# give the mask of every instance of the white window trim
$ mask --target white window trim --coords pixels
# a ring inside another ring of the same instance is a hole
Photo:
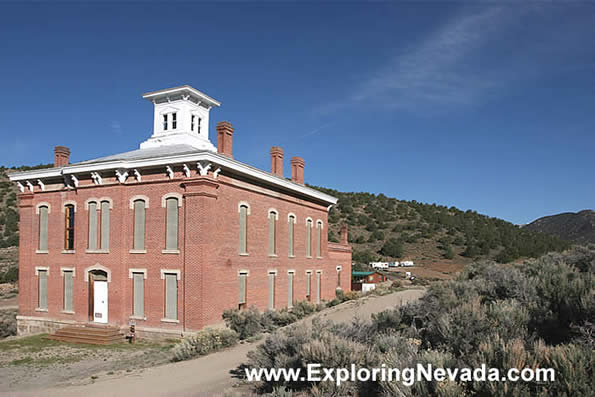
[[[69,205],[73,205],[75,214],[77,211],[77,205],[76,201],[72,200],[67,200],[62,203],[62,213],[65,213],[66,206]]]
[[[245,201],[240,201],[238,204],[238,213],[240,213],[241,209],[239,209],[243,206],[246,206],[247,208],[247,215],[250,215],[251,213],[251,208],[249,204]]]
[[[314,225],[314,222],[312,218],[311,217],[307,217],[305,220],[306,226],[308,223],[308,221],[312,222],[312,225]]]
[[[293,223],[296,224],[297,224],[297,216],[293,213],[289,213],[288,216],[288,222],[291,223],[291,218],[293,215]]]
[[[162,208],[166,208],[166,203],[167,199],[172,198],[176,198],[178,201],[178,207],[182,207],[182,204],[183,198],[182,194],[181,194],[173,192],[166,194],[162,196],[161,200],[161,204]]]
[[[147,196],[143,195],[136,195],[132,197],[131,197],[129,201],[129,207],[132,211],[134,208],[134,202],[138,200],[143,200],[145,203],[145,209],[148,209],[149,207],[149,199]]]
[[[244,275],[249,276],[250,272],[249,270],[241,269],[237,271],[238,276],[240,275]]]
[[[74,278],[76,274],[75,269],[74,267],[60,267],[60,272],[62,277],[64,277],[64,273],[67,272],[72,272],[72,277]]]
[[[342,269],[342,266],[336,266],[336,270],[339,271],[343,270]]]
[[[41,202],[37,204],[35,208],[36,208],[36,214],[39,215],[40,213],[40,207],[44,207],[44,206],[48,208],[48,215],[51,211],[51,205],[47,202]]]
[[[130,268],[129,271],[129,278],[132,279],[134,273],[143,273],[143,277],[146,281],[147,277],[147,269],[135,268]]]
[[[296,273],[295,269],[292,269],[287,271],[288,274],[292,274],[295,275]]]
[[[267,272],[268,275],[273,274],[276,276],[278,273],[279,272],[275,269],[269,269]]]
[[[322,274],[323,272],[323,270],[316,270],[317,275],[318,274]]]
[[[111,270],[108,268],[98,263],[97,264],[87,267],[84,272],[85,276],[84,277],[84,281],[87,282],[89,281],[89,272],[95,270],[101,270],[106,272],[107,276],[107,282],[111,282]]]
[[[267,213],[270,218],[270,214],[273,213],[275,216],[275,221],[278,221],[279,215],[279,214],[277,210],[273,208],[269,208]]]
[[[305,273],[306,275],[310,275],[314,272],[311,270],[306,270]]]
[[[95,203],[99,208],[99,200],[96,198],[90,198],[86,200],[84,204],[85,210],[88,211],[90,203]]]
[[[317,227],[319,225],[321,226],[321,230],[325,229],[324,228],[324,224],[322,220],[318,219],[316,222]]]
[[[105,201],[109,202],[110,205],[109,206],[110,209],[113,209],[113,200],[111,198],[107,197],[102,197],[98,199],[98,205],[101,205],[101,202],[105,202]]]
[[[177,269],[160,269],[160,277],[161,279],[165,279],[165,274],[176,274],[177,280],[180,281],[181,279],[181,270]]]
[[[46,271],[47,273],[47,277],[48,275],[49,277],[50,271],[49,267],[40,266],[36,266],[35,269],[35,275],[38,276],[39,276],[39,271]]]

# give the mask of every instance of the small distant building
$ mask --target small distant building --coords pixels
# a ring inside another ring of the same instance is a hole
[[[369,264],[372,268],[379,269],[388,269],[389,267],[389,266],[388,262],[370,262]]]
[[[395,261],[393,262],[389,262],[389,267],[398,267],[399,265],[399,261]]]
[[[362,293],[366,293],[376,288],[376,284],[386,281],[386,276],[378,272],[374,271],[352,271],[352,291],[361,291]]]
[[[400,264],[400,266],[406,267],[410,267],[414,266],[414,262],[412,261],[401,261]]]

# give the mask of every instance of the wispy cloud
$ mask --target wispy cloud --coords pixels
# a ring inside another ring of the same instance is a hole
[[[121,123],[117,120],[112,120],[110,126],[111,128],[114,133],[119,135],[122,131]]]
[[[475,67],[479,50],[486,46],[489,40],[506,30],[507,26],[527,10],[522,8],[492,5],[465,10],[425,37],[411,47],[397,54],[378,70],[367,77],[350,95],[347,100],[328,104],[322,107],[322,112],[326,113],[349,106],[370,102],[388,107],[416,111],[435,110],[446,107],[475,104],[482,101],[502,84],[501,80],[487,76]]]

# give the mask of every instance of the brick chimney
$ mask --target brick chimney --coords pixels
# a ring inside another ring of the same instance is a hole
[[[271,173],[272,173],[278,176],[283,177],[283,149],[280,147],[273,146],[270,151],[271,161]]]
[[[233,145],[233,136],[234,130],[232,124],[226,121],[222,121],[217,123],[216,127],[217,133],[217,152],[231,158],[233,157],[232,153]]]
[[[69,164],[69,159],[70,151],[68,147],[62,146],[56,146],[54,150],[55,159],[54,162],[54,167],[61,167],[65,166]]]
[[[291,157],[291,180],[296,183],[304,184],[304,169],[305,163],[303,158],[299,157]]]
[[[340,243],[344,245],[347,245],[348,243],[348,226],[345,224],[343,224],[340,230]]]

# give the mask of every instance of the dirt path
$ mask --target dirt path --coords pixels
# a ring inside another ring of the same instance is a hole
[[[18,295],[14,297],[5,299],[0,299],[0,309],[17,309],[18,307]]]
[[[128,396],[132,395],[155,396],[173,395],[178,396],[223,395],[224,391],[232,389],[237,381],[231,376],[230,372],[246,361],[246,354],[263,341],[255,343],[247,343],[241,344],[231,349],[188,361],[160,366],[147,369],[138,374],[123,376],[103,376],[92,383],[84,385],[75,385],[16,394],[14,395],[75,396]],[[364,298],[357,301],[351,301],[322,312],[318,316],[338,322],[350,321],[353,317],[370,318],[371,314],[417,299],[422,296],[425,290],[407,290],[388,295]],[[311,317],[301,321],[312,321]]]

